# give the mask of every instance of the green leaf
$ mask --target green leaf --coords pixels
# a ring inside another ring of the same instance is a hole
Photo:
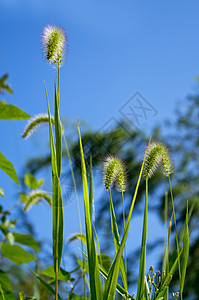
[[[91,223],[90,208],[87,178],[86,169],[84,157],[82,144],[80,130],[78,125],[79,143],[80,147],[81,163],[82,174],[83,190],[84,199],[85,219],[86,233],[87,243],[88,255],[89,273],[90,287],[92,300],[101,300],[102,298],[102,291],[101,280],[100,276],[98,259],[97,254],[94,237]]]
[[[60,269],[58,273],[58,280],[64,281],[68,281],[70,278],[70,273],[61,268]],[[55,279],[54,267],[52,266],[49,267],[42,271],[41,275],[44,275],[49,277]]]
[[[54,296],[55,294],[55,292],[53,288],[41,278],[40,277],[38,274],[29,268],[28,268],[31,273],[46,287]],[[59,295],[58,293],[58,298],[59,300],[63,300]]]
[[[0,187],[0,195],[4,198],[5,198],[4,191],[4,189]]]
[[[43,179],[37,180],[32,174],[28,173],[25,176],[24,183],[31,189],[36,189],[40,187],[42,184],[43,186]]]
[[[19,184],[19,180],[13,165],[1,152],[0,154],[0,167],[13,181],[17,184]]]
[[[83,234],[79,234],[81,233],[73,235],[72,235],[69,240],[69,242],[71,242],[77,239],[78,239],[84,243],[86,245],[87,244],[86,240],[86,236]]]
[[[189,236],[188,219],[188,201],[187,204],[187,210],[186,214],[185,229],[184,235],[183,250],[182,260],[181,277],[181,293],[183,292],[185,277],[186,273],[187,265],[189,254]]]
[[[3,243],[1,246],[1,248],[2,256],[7,258],[17,265],[20,265],[24,263],[28,263],[36,259],[35,258],[35,257],[28,252],[26,251],[22,248],[20,246],[7,244],[8,243]]]
[[[6,273],[0,269],[0,284],[2,288],[4,296],[6,300],[16,300],[16,299],[12,291],[12,287],[10,279]],[[3,299],[3,298],[0,292],[0,299],[4,300]]]
[[[3,120],[25,120],[30,118],[30,115],[23,111],[17,107],[13,105],[11,105],[0,103],[0,119]]]
[[[40,251],[40,247],[38,243],[39,242],[36,242],[33,236],[27,234],[23,234],[15,232],[13,234],[15,241],[15,242],[20,244],[25,245],[37,251]]]
[[[143,227],[142,238],[142,242],[140,258],[140,263],[139,272],[138,283],[136,300],[140,300],[143,299],[145,288],[145,268],[146,252],[146,248],[147,230],[147,206],[148,188],[148,179],[146,179],[146,188],[145,205],[144,216]]]
[[[108,255],[102,254],[100,255],[98,255],[99,260],[99,262],[101,258],[101,262],[100,264],[102,269],[107,273],[109,272],[111,265],[111,259]]]
[[[150,139],[148,145],[141,168],[136,187],[131,205],[129,213],[124,231],[121,243],[117,252],[116,258],[115,259],[108,274],[108,275],[103,296],[103,300],[114,300],[117,284],[117,283],[119,272],[120,263],[122,255],[126,241],[130,224],[132,214],[135,202],[137,195],[140,182],[147,153],[150,142]]]

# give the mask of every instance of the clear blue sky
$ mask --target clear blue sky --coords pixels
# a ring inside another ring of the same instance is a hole
[[[186,95],[192,91],[195,83],[195,78],[199,70],[199,16],[199,1],[159,1],[107,0],[95,1],[87,0],[81,1],[73,0],[69,1],[35,0],[0,0],[0,74],[9,73],[9,80],[14,90],[14,96],[4,95],[7,102],[17,105],[31,115],[46,111],[46,104],[43,83],[44,79],[52,96],[53,80],[56,74],[43,60],[41,46],[41,39],[42,29],[48,24],[55,24],[63,26],[66,30],[69,44],[66,61],[61,71],[61,114],[74,122],[78,117],[97,130],[111,117],[120,118],[119,108],[138,90],[158,112],[157,116],[144,123],[148,132],[156,122],[162,123],[164,119],[173,117],[176,101],[184,99]],[[31,140],[23,141],[20,135],[26,122],[1,122],[1,152],[7,156],[13,163],[19,172],[23,166],[24,160],[38,152],[39,145],[34,145]],[[13,194],[9,187],[15,185],[1,173],[1,184],[4,188],[10,202]],[[37,224],[37,232],[41,231],[41,236],[51,236],[48,223],[46,220],[42,226]],[[44,207],[39,211],[33,212],[32,219],[37,220],[46,212],[45,221],[50,215],[50,211]],[[72,212],[74,204],[70,204],[68,209]]]

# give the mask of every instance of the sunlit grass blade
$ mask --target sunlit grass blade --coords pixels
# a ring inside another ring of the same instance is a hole
[[[187,203],[187,208],[185,224],[184,238],[183,247],[182,263],[181,272],[181,298],[182,296],[184,285],[186,272],[188,259],[189,255],[189,236],[188,219],[188,200]]]
[[[54,296],[55,294],[55,292],[53,288],[40,277],[37,273],[32,270],[33,269],[28,268],[31,273],[46,287]],[[64,300],[59,296],[58,294],[58,299],[60,300]]]
[[[144,295],[146,300],[151,300],[149,286],[148,285],[146,276],[145,275],[144,282]]]
[[[81,165],[82,172],[83,192],[84,198],[85,220],[86,231],[87,245],[88,254],[89,274],[90,285],[91,295],[91,299],[94,300],[101,300],[102,298],[102,291],[101,280],[100,276],[98,259],[97,254],[93,232],[91,223],[90,210],[89,196],[88,191],[88,187],[86,169],[84,157],[82,144],[80,130],[78,125],[79,145],[80,145]]]
[[[172,279],[177,267],[178,263],[179,260],[182,254],[183,250],[184,249],[182,249],[174,262],[169,272],[165,278],[162,282],[160,289],[156,295],[156,296],[154,300],[158,300],[162,297],[164,297],[168,287]]]
[[[92,213],[93,197],[93,181],[92,166],[92,156],[90,156],[90,182],[89,197],[90,211],[91,223],[92,221]]]
[[[62,128],[59,113],[59,109],[57,95],[56,86],[56,82],[55,84],[55,99],[54,103],[55,109],[54,113],[55,125],[55,141],[56,155],[57,165],[58,177],[60,178],[61,173],[61,169],[62,153]]]
[[[140,183],[144,165],[148,149],[148,146],[143,160],[136,187],[132,201],[129,213],[124,231],[121,243],[119,248],[115,259],[109,272],[105,287],[105,290],[103,294],[103,300],[114,300],[117,284],[120,262],[127,237],[129,229],[132,214]],[[148,145],[149,146],[151,138]]]
[[[55,148],[52,128],[51,117],[50,111],[47,90],[45,86],[48,109],[49,121],[50,144],[51,154],[52,177],[53,193],[52,202],[53,224],[53,260],[55,276],[56,279],[55,284],[55,290],[56,298],[57,300],[58,288],[58,273],[60,266],[63,244],[63,213],[62,196],[61,187],[60,183],[59,176],[61,169],[58,169],[59,165],[57,162],[57,155]],[[56,142],[60,138],[59,134],[55,132],[55,136]],[[59,121],[55,121],[55,128],[57,123]],[[55,116],[57,120],[59,116]],[[59,142],[56,143],[60,144]],[[58,115],[58,110],[57,113]]]
[[[118,228],[115,213],[113,203],[110,188],[109,190],[109,197],[110,205],[111,223],[112,234],[113,236],[115,249],[115,253],[117,253],[118,250],[120,245],[119,231]],[[127,289],[127,278],[125,266],[124,261],[122,256],[120,263],[120,270],[122,278],[123,284],[126,291]]]
[[[148,189],[148,179],[146,179],[146,190],[145,203],[144,218],[143,225],[142,242],[140,258],[140,263],[139,272],[138,283],[136,300],[140,300],[143,299],[145,287],[145,268],[146,252],[146,248],[147,230],[147,207]]]
[[[169,274],[169,251],[170,239],[172,223],[173,213],[170,219],[168,230],[167,238],[167,242],[166,249],[164,254],[163,259],[162,274],[165,273],[165,275]],[[168,300],[169,294],[169,287],[167,287],[167,289],[165,293],[165,300]]]

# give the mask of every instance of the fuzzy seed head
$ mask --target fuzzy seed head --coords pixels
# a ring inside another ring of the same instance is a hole
[[[112,188],[115,183],[118,190],[118,191],[123,192],[125,192],[126,188],[126,172],[125,167],[123,163],[119,158],[112,156],[107,156],[105,159],[103,166],[104,180],[105,188],[108,189]]]
[[[145,178],[148,179],[152,177],[159,167],[159,166],[163,166],[162,167],[163,174],[167,176],[168,177],[172,172],[172,165],[171,158],[169,152],[169,151],[166,146],[162,143],[153,143],[149,146],[148,150],[145,164],[144,173]]]
[[[39,114],[29,119],[29,120],[26,125],[23,133],[22,136],[25,139],[29,138],[33,133],[33,132],[37,131],[38,128],[43,125],[48,125],[49,123],[49,115],[45,113],[41,113],[43,114]],[[54,118],[51,115],[51,120],[52,124],[55,124]]]
[[[61,64],[64,55],[64,51],[66,44],[66,36],[64,30],[60,27],[53,25],[47,25],[44,29],[42,39],[42,43],[44,51],[44,55],[46,59],[47,59],[49,63]]]

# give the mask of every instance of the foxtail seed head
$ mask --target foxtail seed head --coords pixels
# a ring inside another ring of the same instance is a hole
[[[22,135],[23,138],[26,139],[32,135],[33,133],[33,132],[37,131],[38,128],[43,125],[48,125],[49,123],[49,118],[48,114],[39,114],[33,117],[27,122],[26,126]],[[54,118],[51,115],[51,120],[52,124],[55,124]]]
[[[160,165],[161,165],[163,170],[163,174],[167,176],[168,177],[172,172],[172,165],[171,158],[169,152],[169,151],[166,146],[162,143],[153,143],[149,146],[148,150],[145,164],[144,173],[145,178],[148,179],[152,177],[153,175],[157,170]]]
[[[107,156],[105,159],[103,166],[104,180],[105,187],[106,189],[110,189],[116,182],[116,184],[118,191],[123,192],[125,192],[126,188],[126,170],[124,164],[119,158],[112,156]]]
[[[36,190],[31,192],[27,195],[27,199],[24,209],[24,211],[26,211],[31,208],[34,204],[37,204],[37,202],[43,199],[47,201],[49,205],[53,206],[52,205],[52,200],[51,198],[45,191],[41,190]]]
[[[63,57],[66,44],[66,36],[64,30],[60,27],[53,25],[47,25],[44,29],[42,39],[42,43],[44,51],[44,55],[46,59],[47,59],[49,63],[54,63],[60,65],[62,62]]]

